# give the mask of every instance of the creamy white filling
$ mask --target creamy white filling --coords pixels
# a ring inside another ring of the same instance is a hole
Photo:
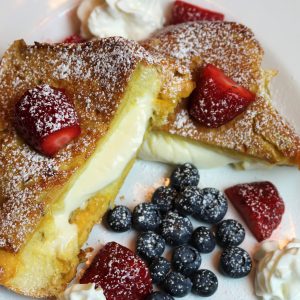
[[[179,137],[164,133],[156,132],[151,132],[147,137],[142,146],[139,153],[139,158],[147,160],[157,161],[174,164],[181,164],[187,162],[193,163],[198,169],[204,169],[224,166],[228,164],[238,162],[238,160],[224,154],[212,150],[199,143],[195,143]]]
[[[152,109],[151,102],[154,96],[152,92],[149,92],[137,100],[129,109],[125,111],[125,115],[121,116],[117,128],[114,128],[112,133],[107,140],[100,144],[87,164],[86,168],[79,177],[73,184],[71,188],[66,195],[64,201],[64,210],[54,213],[54,219],[57,231],[57,236],[53,245],[58,253],[63,255],[68,245],[72,242],[77,241],[77,226],[69,223],[70,216],[73,211],[84,206],[89,198],[105,187],[119,178],[128,164],[134,157],[138,149],[142,143],[144,134],[147,128],[148,122],[152,113]]]
[[[75,284],[68,288],[59,298],[59,300],[105,300],[106,298],[103,293],[103,292],[102,288],[95,288],[95,284],[94,283],[90,283],[88,284]]]

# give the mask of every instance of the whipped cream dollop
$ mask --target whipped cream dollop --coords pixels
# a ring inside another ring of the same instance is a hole
[[[64,294],[58,299],[63,300],[105,300],[106,298],[103,293],[103,290],[100,288],[95,289],[95,285],[94,283],[91,283],[87,284],[75,284],[65,290]]]
[[[256,272],[255,285],[255,291],[257,296],[264,300],[300,300],[300,239],[295,239],[282,245],[280,242],[272,241],[265,242],[256,255],[256,259],[258,260],[258,264]]]
[[[93,36],[101,38],[113,36],[121,36],[125,38],[136,40],[141,40],[146,38],[154,31],[162,27],[165,22],[172,0],[84,0],[80,5],[77,12],[78,16],[81,21],[81,34],[86,38]]]

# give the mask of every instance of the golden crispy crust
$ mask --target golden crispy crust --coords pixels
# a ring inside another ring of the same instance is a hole
[[[27,46],[24,41],[16,41],[4,55],[0,67],[0,225],[0,248],[14,252],[18,251],[31,235],[42,218],[47,212],[49,206],[64,192],[63,188],[75,172],[82,166],[95,150],[96,144],[107,131],[120,103],[127,84],[136,66],[140,62],[149,63],[151,59],[145,50],[136,43],[115,37],[82,44],[57,44],[53,45],[45,44],[36,44],[32,46]],[[27,90],[45,83],[57,88],[63,88],[74,103],[81,122],[82,133],[78,139],[70,144],[53,158],[44,157],[33,150],[17,135],[13,124],[14,106],[16,102]]]
[[[193,22],[167,27],[158,32],[150,39],[144,42],[143,46],[151,52],[170,56],[175,59],[178,66],[182,66],[182,72],[189,72],[196,81],[197,74],[203,65],[210,63],[219,67],[230,77],[241,85],[257,93],[257,100],[242,114],[230,122],[216,129],[209,129],[201,126],[191,119],[186,109],[187,103],[186,101],[179,104],[174,114],[170,115],[167,124],[161,125],[155,124],[153,129],[184,137],[203,143],[225,149],[227,151],[236,151],[241,154],[246,154],[273,164],[292,164],[300,165],[300,139],[291,127],[272,106],[265,94],[259,95],[259,87],[264,84],[261,69],[261,63],[263,55],[263,51],[250,29],[243,25],[230,22]]]

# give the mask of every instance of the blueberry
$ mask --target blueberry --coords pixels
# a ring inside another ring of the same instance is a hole
[[[197,186],[199,182],[200,177],[197,168],[193,165],[189,163],[185,163],[185,164],[178,166],[172,173],[170,178],[171,184],[171,186],[178,190],[181,190],[188,186]]]
[[[174,300],[174,298],[170,295],[164,292],[158,291],[152,293],[145,299],[148,300]]]
[[[152,198],[152,203],[155,204],[162,213],[165,213],[173,208],[173,204],[178,194],[177,193],[176,189],[169,187],[161,186],[153,193]]]
[[[199,252],[194,248],[188,245],[183,245],[174,249],[172,257],[172,264],[175,270],[186,276],[189,276],[199,268],[201,264],[201,256]]]
[[[124,232],[130,229],[131,228],[131,224],[132,218],[131,212],[127,207],[123,206],[119,205],[121,206],[117,206],[113,209],[108,211],[107,216],[107,223],[110,228],[114,231],[119,232]]]
[[[201,221],[214,224],[222,220],[226,213],[228,208],[228,204],[226,199],[224,195],[218,190],[214,188],[205,188],[201,190],[201,197],[194,215],[195,218]]]
[[[209,228],[204,226],[200,226],[194,230],[193,235],[192,233],[191,244],[201,253],[208,253],[213,251],[216,245],[215,239],[213,234],[209,229]]]
[[[146,260],[150,260],[155,257],[160,256],[161,256],[164,251],[165,247],[165,242],[163,238],[159,235],[154,232],[148,231],[149,232],[144,232],[139,234],[137,240],[136,251],[139,256]]]
[[[239,247],[229,247],[225,249],[221,255],[220,262],[220,268],[223,273],[228,276],[234,278],[239,278],[247,276],[250,272],[252,267],[252,262],[249,254],[243,249]]]
[[[163,283],[163,287],[165,291],[175,297],[183,297],[187,295],[191,290],[192,286],[192,283],[190,279],[185,277],[181,274],[176,272],[170,272],[166,277]]]
[[[189,241],[193,231],[193,227],[191,222],[188,217],[180,215],[179,213],[173,211],[169,211],[166,215],[162,222],[161,227],[161,233],[164,238],[168,244],[176,246],[184,244],[188,242]]]
[[[154,284],[159,283],[164,280],[166,276],[169,272],[171,268],[171,263],[163,257],[157,257],[153,259],[149,267],[149,268],[151,275],[152,281]]]
[[[216,237],[218,243],[223,247],[237,246],[241,244],[243,241],[245,237],[245,230],[241,224],[235,220],[229,219],[227,219],[217,224]]]
[[[201,192],[199,188],[195,186],[188,186],[183,190],[175,200],[175,207],[181,214],[186,215],[190,215],[194,213],[197,208],[198,205],[201,200],[201,196],[202,196]]]
[[[191,278],[193,286],[192,287],[192,291],[196,294],[203,297],[207,297],[213,295],[216,291],[218,287],[218,280],[215,274],[209,270],[203,269],[201,269],[194,273],[192,277]]]
[[[161,215],[156,205],[155,205],[151,203],[141,203],[134,208],[132,216],[133,227],[137,230],[140,231],[155,231],[159,226],[161,222]]]

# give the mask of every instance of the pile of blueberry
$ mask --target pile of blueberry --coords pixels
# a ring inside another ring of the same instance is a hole
[[[223,249],[219,265],[222,273],[233,278],[240,278],[249,274],[252,264],[249,254],[243,249],[238,247],[243,241],[245,237],[245,230],[239,222],[231,219],[223,220],[228,208],[227,200],[221,192],[214,188],[197,188],[200,177],[197,168],[187,163],[177,167],[171,174],[170,185],[159,187],[153,194],[151,203],[142,203],[136,206],[132,213],[126,206],[117,206],[107,214],[107,224],[113,230],[119,232],[127,231],[132,227],[139,232],[136,245],[136,253],[148,263],[153,283],[158,285],[166,292],[156,292],[149,296],[146,300],[169,300],[175,297],[182,297],[188,294],[191,290],[196,294],[202,296],[209,296],[215,293],[218,287],[218,279],[212,271],[199,268],[201,264],[201,253],[211,253],[215,248],[217,242]],[[189,217],[193,217],[197,220],[210,224],[216,224],[213,232],[209,227],[203,226],[194,229]],[[171,262],[162,257],[166,244],[174,247]]]

